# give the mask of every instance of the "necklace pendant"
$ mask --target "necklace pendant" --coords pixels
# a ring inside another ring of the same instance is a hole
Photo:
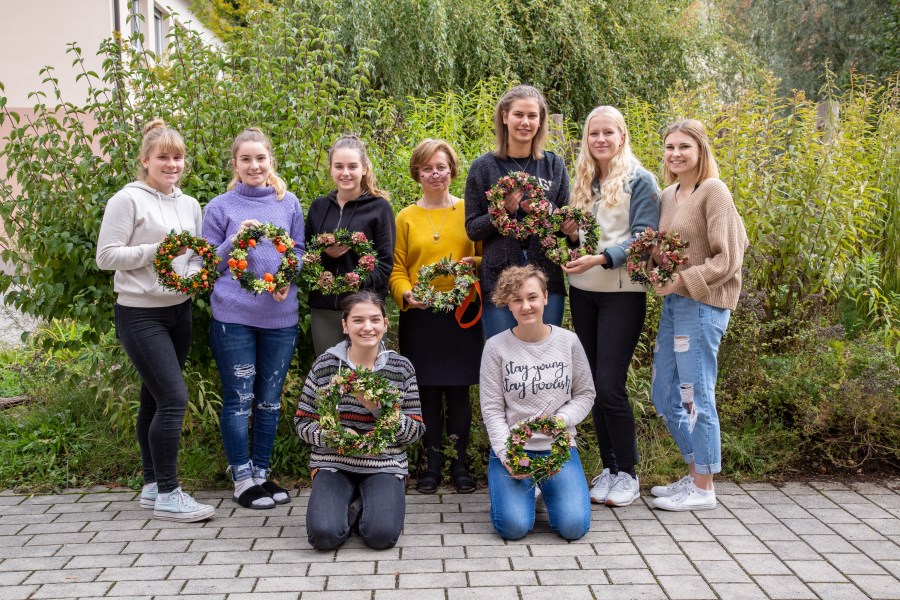
[[[437,244],[440,240],[440,236],[438,232],[434,233],[432,237],[433,243]]]

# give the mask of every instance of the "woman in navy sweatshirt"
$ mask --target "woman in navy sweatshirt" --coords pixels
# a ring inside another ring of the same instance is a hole
[[[305,236],[308,244],[319,234],[341,229],[353,232],[363,232],[375,247],[377,263],[374,270],[361,282],[360,289],[374,289],[382,298],[387,295],[389,277],[393,269],[393,256],[396,233],[394,217],[387,192],[379,189],[364,143],[357,136],[342,136],[329,151],[329,169],[336,188],[313,202],[309,209],[305,225]],[[341,301],[350,294],[326,294],[313,289],[309,296],[313,343],[316,354],[321,354],[343,340]],[[356,268],[359,256],[346,246],[333,246],[322,251],[322,265],[335,276],[351,272]]]

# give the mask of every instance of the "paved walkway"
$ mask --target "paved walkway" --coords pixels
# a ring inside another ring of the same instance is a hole
[[[863,598],[900,599],[900,479],[876,484],[845,485],[838,483],[788,484],[780,488],[765,484],[718,484],[719,509],[698,514],[653,512],[643,503],[617,510],[594,506],[591,532],[579,542],[566,543],[552,533],[542,513],[535,531],[519,542],[503,542],[491,529],[487,494],[408,495],[406,530],[397,548],[381,552],[364,548],[354,536],[337,552],[315,552],[305,539],[304,516],[308,490],[300,491],[289,506],[258,512],[237,508],[223,492],[197,494],[217,505],[217,518],[204,524],[173,524],[154,520],[138,506],[135,492],[78,493],[27,497],[0,493],[0,599],[177,597],[209,600],[224,599],[456,600],[685,598],[690,599],[817,598],[835,600]]]

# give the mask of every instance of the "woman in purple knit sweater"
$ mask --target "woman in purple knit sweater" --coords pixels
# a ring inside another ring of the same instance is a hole
[[[243,289],[237,280],[225,274],[216,281],[211,298],[212,320],[209,339],[222,383],[222,407],[220,425],[224,449],[235,488],[233,500],[246,509],[266,509],[291,501],[287,491],[269,480],[270,459],[280,415],[282,387],[296,346],[298,319],[297,289],[294,284],[257,295]],[[285,229],[294,241],[297,254],[302,256],[304,224],[302,209],[297,197],[286,191],[286,184],[276,175],[270,140],[258,129],[248,128],[238,135],[232,146],[234,177],[226,193],[215,198],[204,208],[203,235],[217,250],[222,259],[218,269],[224,271],[236,237],[247,228],[266,223]],[[282,257],[270,241],[261,240],[247,257],[248,271],[276,273]]]

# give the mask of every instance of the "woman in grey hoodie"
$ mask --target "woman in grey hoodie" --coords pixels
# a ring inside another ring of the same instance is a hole
[[[197,200],[184,194],[176,186],[183,172],[185,148],[182,136],[158,118],[145,125],[138,166],[138,181],[128,184],[108,201],[98,237],[96,263],[100,269],[115,270],[114,283],[117,299],[114,309],[116,334],[142,379],[136,430],[141,453],[144,483],[140,498],[141,508],[153,509],[155,518],[184,522],[205,520],[214,517],[214,507],[197,502],[179,488],[176,469],[180,437],[188,396],[182,372],[191,341],[192,318],[190,296],[161,288],[154,266],[154,258],[159,245],[170,231],[187,231],[196,236],[201,236],[201,210]],[[201,259],[183,248],[171,265],[184,276],[199,272]]]

